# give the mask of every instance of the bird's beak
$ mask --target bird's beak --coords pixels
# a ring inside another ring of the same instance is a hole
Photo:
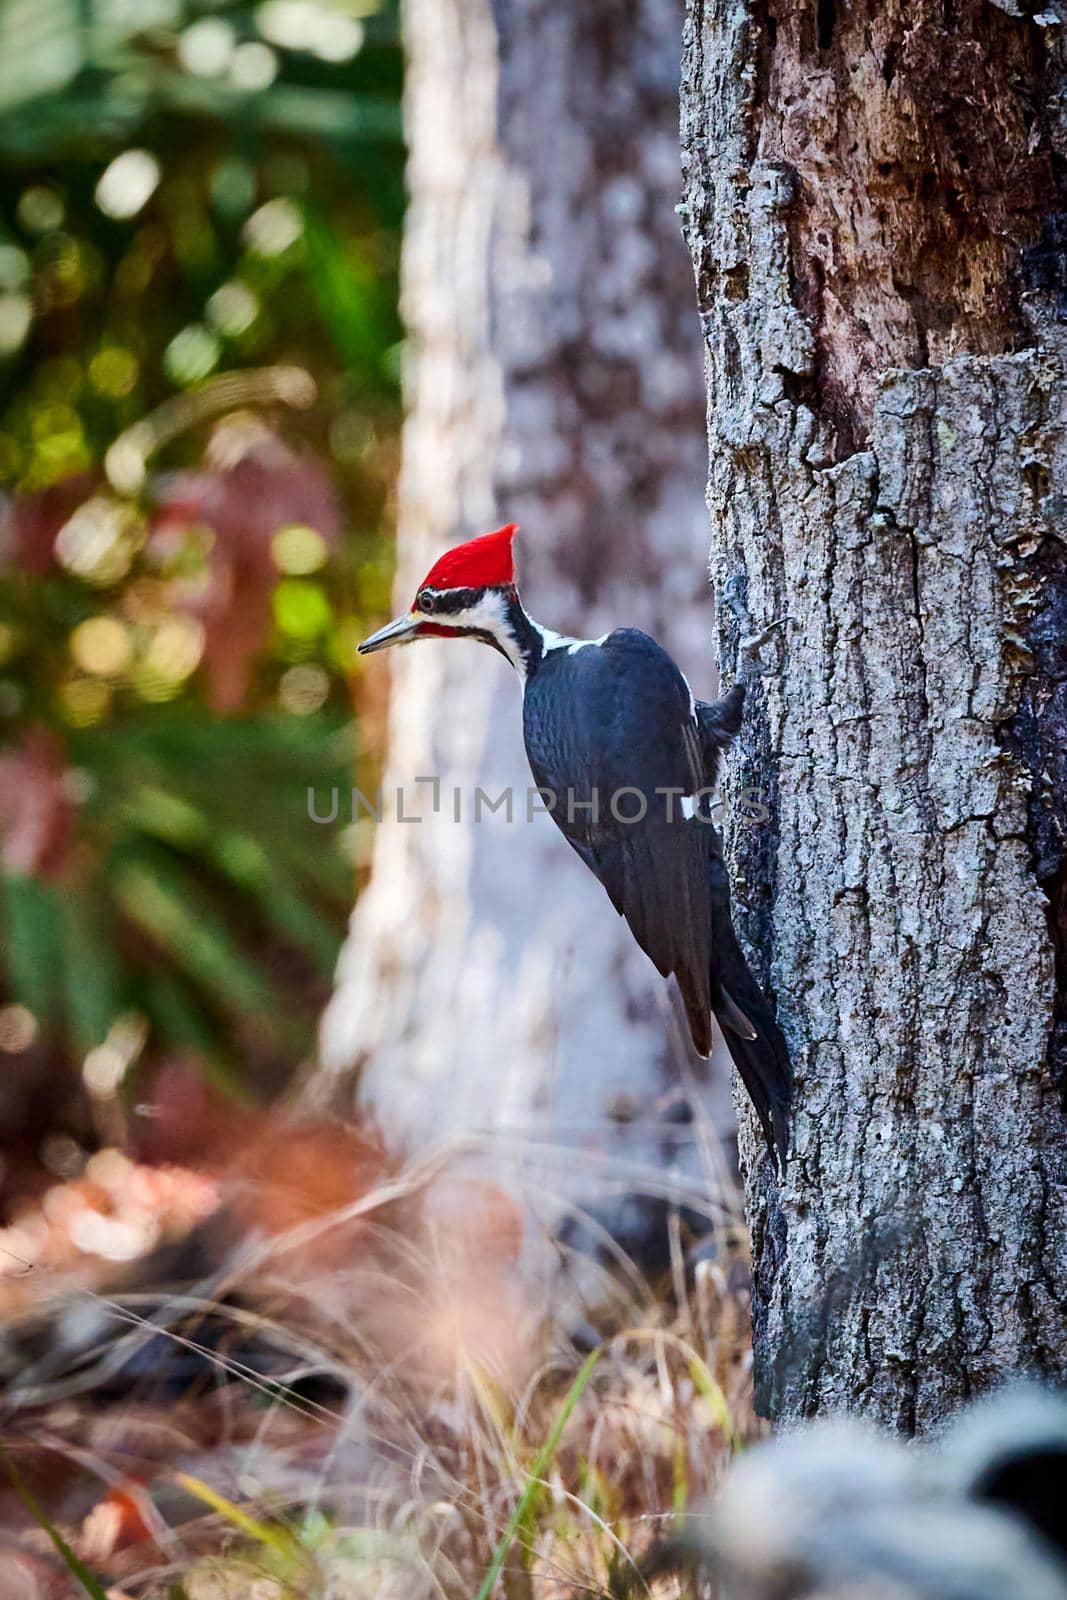
[[[422,617],[416,613],[409,613],[390,622],[359,644],[358,653],[369,654],[395,644],[401,644],[413,641],[416,636]]]

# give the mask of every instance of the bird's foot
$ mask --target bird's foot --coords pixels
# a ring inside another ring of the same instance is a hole
[[[747,601],[747,576],[742,570],[732,576],[722,588],[721,604],[735,617],[738,628],[738,656],[744,660],[744,672],[746,676],[761,676],[775,670],[759,661],[760,652],[771,640],[776,632],[784,627],[792,619],[787,615],[781,616],[762,628],[757,628],[749,611]]]
[[[751,660],[756,660],[761,650],[770,640],[776,631],[783,628],[792,618],[786,613],[770,623],[760,631],[740,638],[738,647],[740,652]]]

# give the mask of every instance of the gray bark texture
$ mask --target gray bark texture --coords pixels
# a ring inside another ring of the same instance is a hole
[[[1034,17],[983,1],[690,0],[683,68],[682,132],[687,218],[707,359],[713,583],[720,598],[720,659],[725,683],[738,672],[738,635],[787,617],[767,643],[729,783],[761,788],[773,821],[728,832],[738,921],[764,961],[796,1067],[795,1144],[786,1182],[778,1185],[750,1127],[743,1133],[754,1260],[754,1331],[759,1400],[786,1421],[833,1409],[866,1413],[905,1433],[930,1428],[971,1393],[1021,1369],[1067,1378],[1067,1122],[1065,1116],[1067,901],[1063,863],[1067,745],[1067,387],[1064,380],[1064,221],[1056,187],[1065,150],[1059,115],[1064,30],[1053,7]]]
[[[559,631],[592,637],[622,622],[646,627],[679,655],[699,692],[713,691],[713,614],[706,573],[704,394],[690,270],[675,208],[681,191],[676,109],[683,10],[677,0],[406,0],[410,206],[403,269],[404,310],[410,339],[398,547],[397,610],[408,609],[416,585],[443,547],[512,519],[522,524],[515,546],[523,597],[536,618]],[[664,985],[547,816],[525,820],[529,772],[521,742],[521,686],[499,655],[472,641],[435,641],[396,652],[389,722],[385,821],[378,829],[369,883],[357,906],[322,1034],[323,1073],[313,1089],[370,1109],[394,1147],[414,1151],[473,1130],[579,1146],[583,1166],[638,1157],[655,1167],[686,1133],[672,1095],[689,1057]],[[494,796],[514,785],[515,817],[472,813],[476,787]],[[441,779],[441,813],[432,815],[432,788],[412,781],[431,774]],[[414,824],[389,815],[398,784]],[[454,820],[454,789],[461,791],[462,821]]]

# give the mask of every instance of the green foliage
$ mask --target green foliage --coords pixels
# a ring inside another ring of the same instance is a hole
[[[310,745],[298,719],[274,713],[226,720],[188,706],[158,708],[120,726],[72,731],[69,752],[87,786],[79,817],[79,870],[60,886],[23,872],[0,874],[0,909],[8,998],[25,1006],[65,1043],[74,1059],[105,1042],[117,1022],[132,1013],[146,1020],[152,1045],[193,1050],[218,1082],[240,1084],[242,1063],[296,1060],[305,1048],[333,968],[350,893],[350,867],[335,832],[309,821],[307,792],[345,786],[349,766],[347,730],[341,717],[314,719],[321,747]]]
[[[393,6],[313,0],[201,6],[156,0],[134,9],[88,0],[16,0],[0,9],[0,1000],[27,1008],[41,1038],[79,1070],[101,1045],[131,1065],[191,1053],[213,1077],[241,1092],[279,1083],[309,1049],[351,900],[353,870],[343,828],[310,821],[306,793],[348,786],[355,749],[349,723],[355,642],[388,604],[391,504],[398,422],[396,269],[403,196],[399,119],[400,57]]]
[[[582,1395],[603,1352],[599,1345],[586,1358],[567,1391],[556,1417],[530,1468],[526,1485],[513,1510],[478,1592],[477,1600],[489,1600],[515,1540],[524,1536],[529,1545],[531,1529],[536,1519],[538,1506],[544,1490],[544,1479],[551,1467],[568,1421]]]

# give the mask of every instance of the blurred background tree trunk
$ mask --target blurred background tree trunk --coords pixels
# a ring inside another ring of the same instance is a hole
[[[558,630],[591,636],[624,622],[646,627],[679,655],[699,692],[712,692],[712,603],[706,580],[704,395],[690,271],[675,209],[680,191],[677,103],[682,14],[675,0],[589,0],[563,7],[538,0],[409,0],[405,8],[410,204],[403,268],[403,308],[410,337],[395,606],[406,609],[418,580],[444,546],[512,519],[523,526],[515,545],[523,594],[534,615]],[[388,818],[378,830],[369,885],[358,903],[322,1034],[323,1069],[312,1093],[369,1107],[394,1145],[412,1150],[472,1128],[579,1143],[587,1155],[655,1158],[691,1136],[677,1089],[690,1058],[664,985],[547,816],[527,825],[520,686],[507,665],[482,646],[469,642],[412,647],[394,659],[385,784]],[[514,784],[516,817],[471,814],[477,786],[493,795]],[[417,823],[400,823],[393,812],[398,784]],[[432,815],[430,788],[415,777],[441,778],[441,814]],[[453,819],[453,790],[461,791],[462,821]]]
[[[1067,1039],[1067,898],[1063,863],[1067,744],[1064,330],[1062,35],[1055,8],[1024,18],[1010,2],[809,4],[691,0],[683,72],[683,138],[688,228],[708,357],[713,585],[734,595],[740,615],[721,609],[721,665],[733,674],[740,628],[788,615],[786,630],[765,648],[761,694],[751,696],[734,783],[762,786],[773,814],[770,827],[733,831],[730,843],[743,925],[768,962],[798,1070],[795,1148],[786,1184],[774,1184],[750,1129],[743,1136],[754,1247],[756,1356],[762,1405],[785,1419],[842,1407],[871,1414],[904,1431],[929,1427],[969,1394],[1018,1369],[1067,1374],[1067,1128],[1062,1107]]]

